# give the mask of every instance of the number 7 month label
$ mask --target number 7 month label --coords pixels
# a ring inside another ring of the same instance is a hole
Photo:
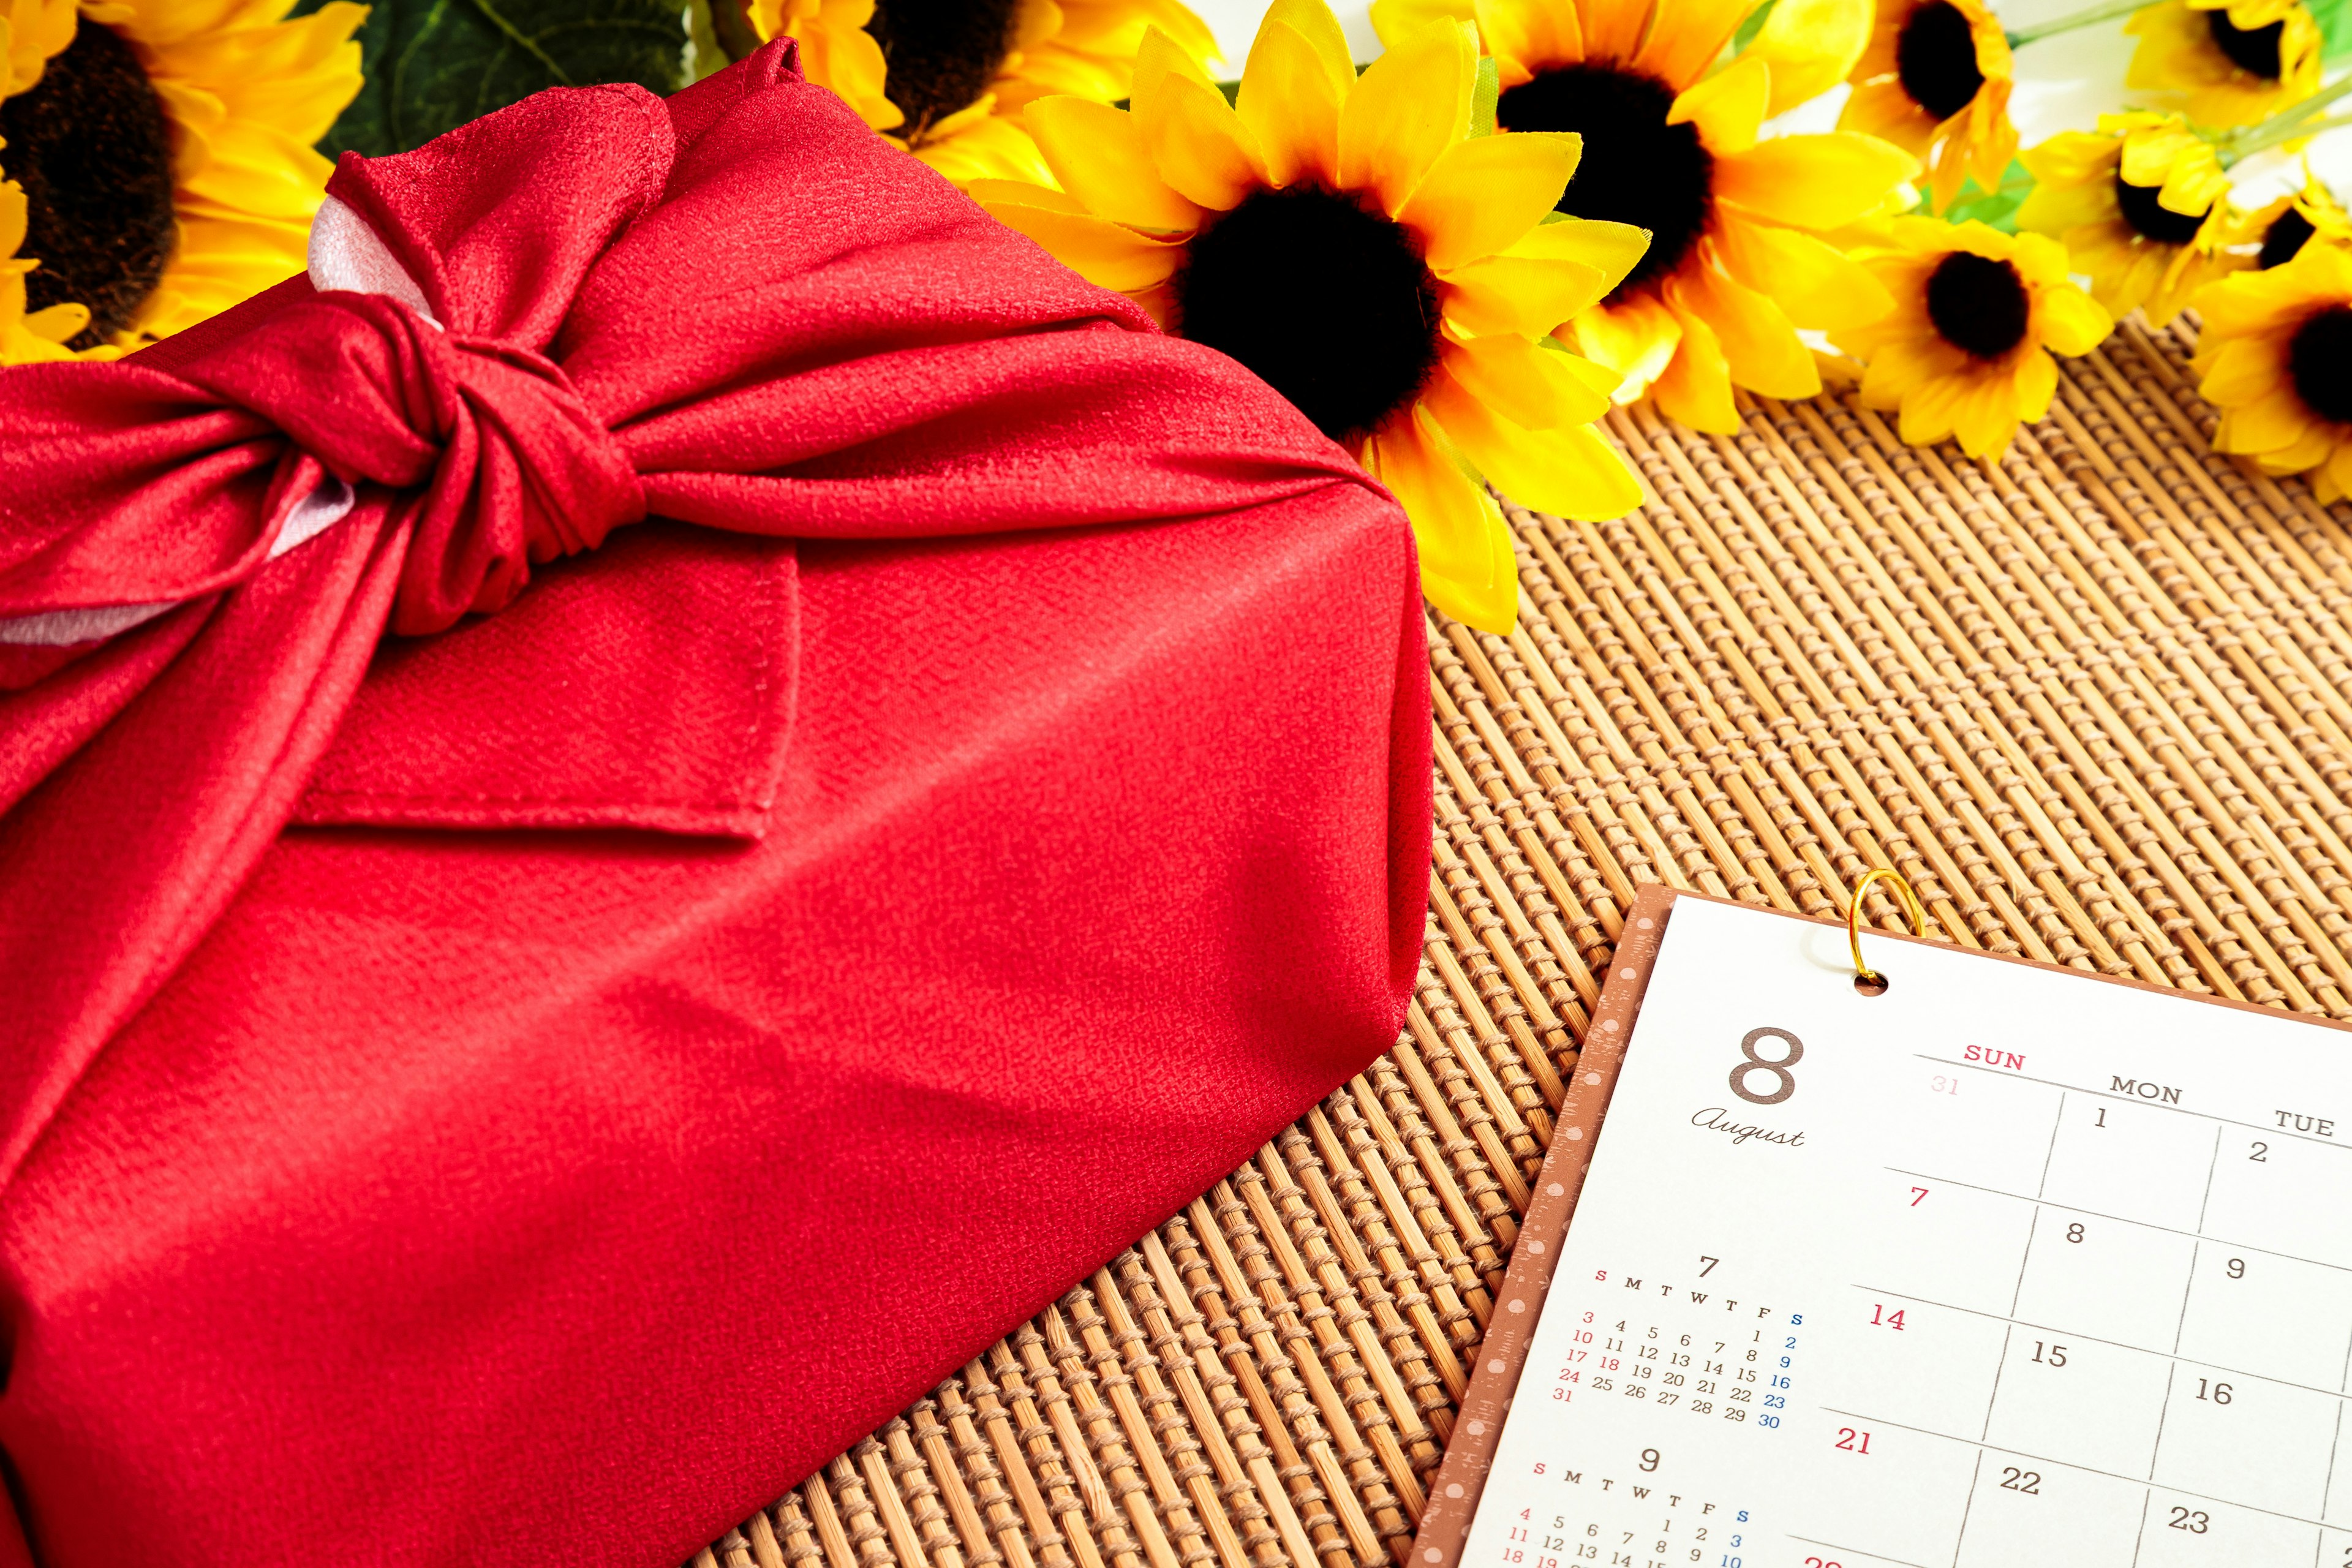
[[[1812,1393],[1826,1369],[1821,1315],[1843,1276],[1834,1229],[1863,1164],[1854,1126],[1871,1100],[1873,1037],[1843,973],[1812,965],[1795,945],[1811,928],[1780,922],[1779,952],[1766,955],[1721,936],[1718,907],[1685,901],[1675,908],[1465,1552],[1467,1568],[1738,1568],[1804,1560],[1785,1555],[1792,1500],[1811,1447],[1860,1464],[1876,1457],[1885,1436],[1826,1418]]]

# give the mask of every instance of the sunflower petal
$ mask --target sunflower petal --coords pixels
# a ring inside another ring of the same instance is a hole
[[[1732,397],[1728,366],[1715,333],[1704,319],[1675,312],[1681,331],[1673,357],[1652,385],[1653,395],[1661,411],[1696,430],[1729,435],[1739,427],[1739,416]]]
[[[2086,353],[2107,336],[2114,327],[2113,317],[2093,299],[2070,282],[2048,289],[2040,295],[2041,342],[2053,352],[2073,357]]]
[[[1970,458],[1983,458],[2005,450],[2018,425],[2015,381],[1997,374],[1979,374],[1966,384],[1953,410],[1953,435],[1964,453]]]
[[[1802,327],[1831,331],[1845,330],[1879,319],[1894,308],[1894,298],[1864,265],[1813,235],[1726,215],[1717,223],[1717,242],[1725,266],[1738,281],[1778,300],[1792,321]]]
[[[1072,214],[1084,214],[1088,210],[1086,204],[1068,193],[1026,181],[997,178],[974,179],[964,187],[966,194],[990,211],[1000,205],[1024,205]]]
[[[1123,226],[1090,214],[1071,214],[1027,205],[989,205],[991,216],[1038,243],[1059,261],[1097,286],[1124,292],[1147,289],[1171,277],[1184,252],[1184,245],[1149,238]]]
[[[1536,70],[1586,58],[1588,54],[1576,5],[1568,4],[1527,4],[1506,0],[1475,0],[1473,15],[1487,51],[1496,59],[1502,88],[1519,85],[1531,78]]]
[[[2265,454],[2288,450],[2307,438],[2315,422],[2314,416],[2288,386],[2279,385],[2247,404],[2226,409],[2215,446],[2221,451],[2243,454]]]
[[[1451,380],[1518,425],[1536,431],[1593,421],[1607,412],[1615,378],[1604,371],[1587,377],[1575,368],[1589,363],[1579,356],[1541,347],[1525,337],[1507,333],[1446,345],[1441,361]]]
[[[1023,122],[1062,187],[1097,215],[1140,228],[1187,232],[1198,226],[1202,210],[1162,183],[1147,151],[1139,123],[1133,113],[1066,94],[1039,99],[1026,109]]]
[[[1642,502],[1641,486],[1622,456],[1587,425],[1534,432],[1507,418],[1448,374],[1441,374],[1429,394],[1428,406],[1455,445],[1497,489],[1522,505],[1559,517],[1600,521],[1623,516]]]
[[[1631,67],[1679,90],[1692,82],[1721,54],[1745,16],[1753,9],[1758,0],[1654,0],[1654,16]]]
[[[2019,418],[2027,423],[2038,422],[2047,414],[2057,386],[2057,368],[2052,356],[2045,350],[2032,349],[2022,357],[2014,374],[2014,393]]]
[[[1768,105],[1771,71],[1763,60],[1750,54],[1742,56],[1722,70],[1681,92],[1674,100],[1667,116],[1667,124],[1694,123],[1707,151],[1718,157],[1743,152],[1754,146]]]
[[[1687,322],[1695,316],[1704,320],[1716,336],[1734,383],[1777,398],[1810,397],[1821,390],[1818,368],[1790,321],[1769,296],[1749,289],[1709,266],[1683,268],[1667,281],[1664,292],[1669,305]]]
[[[1684,331],[1681,321],[1656,297],[1643,293],[1614,304],[1604,304],[1582,312],[1570,323],[1577,348],[1588,360],[1620,374],[1622,382],[1612,397],[1621,404],[1639,395],[1668,369],[1680,346]]]
[[[1801,227],[1829,229],[1854,222],[1876,210],[1897,185],[1918,174],[1918,161],[1889,142],[1855,132],[1775,136],[1717,162],[1717,195],[1772,221]]]
[[[2277,340],[2241,338],[2222,342],[2206,368],[2199,387],[2200,394],[2218,407],[2227,408],[2250,403],[2285,383],[2284,370]]]
[[[1613,285],[1613,280],[1597,268],[1574,260],[1538,261],[1505,257],[1477,262],[1445,275],[1440,281],[1440,295],[1446,325],[1465,337],[1513,332],[1536,337],[1548,334],[1601,299]]]
[[[1581,137],[1572,134],[1522,133],[1457,141],[1444,148],[1396,217],[1423,240],[1426,265],[1441,272],[1494,255],[1538,226],[1560,197],[1574,173],[1581,152]]]
[[[1445,578],[1475,591],[1485,588],[1493,560],[1485,535],[1488,526],[1502,527],[1499,512],[1455,460],[1454,451],[1427,411],[1416,404],[1405,416],[1391,420],[1366,444],[1365,467],[1399,499],[1412,524],[1424,579]]]
[[[1305,180],[1332,181],[1337,175],[1339,116],[1348,83],[1335,80],[1323,53],[1311,37],[1276,14],[1269,14],[1252,46],[1238,94],[1237,113],[1257,138],[1272,184],[1282,187]],[[1321,8],[1276,6],[1276,12]]]
[[[1255,136],[1215,88],[1171,72],[1162,77],[1150,106],[1142,110],[1145,141],[1160,175],[1171,189],[1201,206],[1220,211],[1230,210],[1253,191],[1267,184],[1267,171]]]
[[[1341,111],[1339,180],[1343,189],[1373,191],[1385,212],[1395,216],[1446,146],[1466,135],[1476,58],[1475,30],[1460,23],[1442,22],[1429,26],[1384,53],[1357,79]]]
[[[1772,87],[1767,114],[1777,115],[1814,97],[1847,78],[1871,37],[1873,7],[1857,0],[1779,0],[1742,58],[1755,57],[1769,64]]]

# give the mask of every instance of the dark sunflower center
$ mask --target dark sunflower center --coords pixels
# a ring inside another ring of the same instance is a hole
[[[865,29],[879,43],[887,62],[886,95],[907,117],[896,133],[912,139],[939,121],[971,106],[986,91],[998,72],[1010,47],[1018,0],[880,0]]]
[[[2313,224],[2297,209],[2289,205],[2268,226],[2257,256],[2258,269],[2270,269],[2293,259],[2315,232]]]
[[[1930,274],[1926,291],[1926,310],[1937,331],[1949,342],[1979,359],[1995,360],[2018,346],[2027,332],[2031,302],[2026,289],[2011,263],[1963,251],[1949,252]]]
[[[2115,180],[2117,198],[2123,217],[2139,235],[2162,244],[2185,244],[2196,237],[2207,214],[2182,215],[2160,205],[2158,187],[2133,184],[2124,179],[2119,169]]]
[[[167,123],[147,77],[128,44],[110,28],[84,17],[69,47],[48,61],[37,87],[0,103],[0,172],[23,186],[29,207],[27,236],[20,253],[42,263],[26,280],[30,310],[77,300],[91,309],[91,324],[72,346],[93,347],[129,324],[164,271],[174,233],[173,168]]]
[[[1440,311],[1433,281],[1406,229],[1327,189],[1301,185],[1254,193],[1196,237],[1174,282],[1178,331],[1239,361],[1294,404],[1326,435],[1344,443],[1362,436],[1418,395],[1438,361]]]
[[[2252,29],[2240,29],[2231,22],[2224,9],[2212,9],[2205,13],[2213,41],[2222,54],[2242,69],[2266,79],[2276,80],[2282,75],[2281,45],[2284,22],[2277,21]]]
[[[1629,223],[1651,232],[1651,246],[1620,287],[1620,293],[1673,271],[1705,229],[1712,216],[1712,161],[1693,123],[1665,123],[1675,94],[1654,78],[1599,64],[1580,63],[1539,74],[1499,95],[1496,122],[1509,132],[1576,132],[1584,138],[1581,161],[1558,207],[1579,217]]]
[[[1974,39],[1967,18],[1948,0],[1932,0],[1913,11],[1897,36],[1896,51],[1897,76],[1906,93],[1939,122],[1967,107],[1982,87],[1985,80],[1977,63]]]
[[[2312,411],[2329,420],[2352,424],[2352,309],[2337,303],[2307,317],[2290,342],[2289,376],[2298,395]]]

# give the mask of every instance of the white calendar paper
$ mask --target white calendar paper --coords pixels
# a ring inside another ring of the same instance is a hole
[[[1893,984],[1877,998],[1855,991],[1843,930],[1687,898],[1675,904],[1461,1557],[1465,1568],[2352,1568],[2352,1461],[2345,1410],[2352,1372],[2352,1036],[2273,1014],[2217,1006],[1929,946],[1864,940]]]

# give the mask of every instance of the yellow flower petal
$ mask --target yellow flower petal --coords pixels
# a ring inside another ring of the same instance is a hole
[[[1717,163],[1717,195],[1772,221],[1801,227],[1833,228],[1856,221],[1874,212],[1897,185],[1918,174],[1918,161],[1890,143],[1855,132],[1777,136]]]
[[[1478,584],[1423,573],[1423,594],[1436,609],[1481,631],[1507,635],[1516,627],[1519,588],[1507,526],[1495,502],[1483,490],[1474,489],[1474,500],[1487,516],[1488,563]]]
[[[1652,394],[1661,411],[1696,429],[1718,435],[1737,432],[1740,419],[1731,394],[1729,369],[1715,332],[1705,320],[1677,311],[1675,315],[1682,331],[1672,360],[1652,386]]]
[[[2277,385],[2244,405],[2225,410],[2216,441],[2217,450],[2252,455],[2288,452],[2310,441],[2318,419],[2288,385]]]
[[[2012,379],[1997,374],[1979,374],[1966,389],[1953,409],[1953,433],[1963,452],[1972,458],[1983,458],[2005,449],[2017,427],[2016,394]]]
[[[1599,521],[1622,516],[1642,502],[1641,486],[1621,455],[1585,424],[1533,432],[1506,418],[1446,373],[1441,373],[1431,389],[1427,405],[1456,447],[1496,489],[1521,505],[1562,517]]]
[[[1655,0],[1654,14],[1640,49],[1631,62],[1633,69],[1652,76],[1675,90],[1685,89],[1721,55],[1744,17],[1753,9],[1758,0]]]
[[[1066,95],[1040,98],[1027,108],[1023,121],[1062,188],[1098,216],[1145,229],[1188,232],[1199,226],[1203,209],[1172,190],[1158,176],[1135,115],[1113,107]]]
[[[1174,271],[1184,252],[1183,244],[1151,239],[1108,220],[1089,214],[1072,214],[1025,205],[991,205],[991,216],[1037,242],[1063,264],[1098,286],[1124,292],[1143,290],[1166,280]]]
[[[1496,59],[1500,84],[1505,89],[1526,82],[1538,68],[1584,59],[1589,55],[1576,6],[1570,4],[1527,4],[1520,0],[1476,0],[1470,11],[1489,54]]]
[[[1763,60],[1751,53],[1744,55],[1724,69],[1684,91],[1674,100],[1667,116],[1667,124],[1695,123],[1707,151],[1718,157],[1744,152],[1753,146],[1769,101],[1771,71]]]
[[[1429,26],[1382,55],[1357,79],[1341,111],[1339,183],[1346,189],[1371,191],[1390,216],[1398,214],[1445,146],[1465,135],[1477,52],[1474,30],[1456,23],[1442,22]]]
[[[1366,468],[1396,496],[1412,522],[1420,554],[1424,590],[1437,600],[1436,581],[1454,585],[1458,602],[1492,604],[1495,559],[1488,532],[1507,530],[1497,508],[1458,463],[1451,446],[1427,411],[1417,404],[1402,416],[1390,420],[1367,444],[1363,457]]]
[[[1874,8],[1860,0],[1779,0],[1745,52],[1769,64],[1772,89],[1767,113],[1777,115],[1829,89],[1850,74],[1871,36]]]
[[[964,187],[967,195],[992,212],[999,205],[1030,206],[1078,215],[1088,211],[1086,205],[1069,193],[1022,180],[984,178],[972,180]]]
[[[1517,424],[1536,431],[1593,421],[1607,412],[1616,378],[1605,371],[1582,374],[1589,362],[1558,350],[1547,349],[1516,334],[1502,334],[1446,345],[1441,364],[1452,380]]]
[[[1145,140],[1160,177],[1171,189],[1203,207],[1229,211],[1253,191],[1267,184],[1267,171],[1255,137],[1215,88],[1171,72],[1162,78],[1150,103],[1138,102]]]
[[[2022,356],[2013,376],[2014,395],[2019,417],[2026,423],[2038,422],[2046,415],[2055,394],[2058,376],[2054,359],[2045,351],[2034,348]]]
[[[1332,182],[1337,176],[1339,114],[1354,73],[1348,66],[1346,81],[1336,79],[1321,49],[1305,32],[1270,13],[1252,46],[1238,94],[1237,113],[1256,137],[1273,185],[1284,186],[1307,180]]]
[[[1459,335],[1473,337],[1502,333],[1546,336],[1607,294],[1614,281],[1595,268],[1575,261],[1534,261],[1505,257],[1482,261],[1447,274],[1440,282],[1440,296],[1446,326]]]
[[[1627,224],[1557,216],[1527,233],[1500,254],[1510,258],[1574,260],[1598,268],[1615,288],[1645,254],[1650,241],[1647,231]]]
[[[1903,400],[1898,421],[1898,435],[1906,444],[1928,447],[1952,435],[1968,386],[1959,377],[1948,376],[1925,382]]]
[[[1790,321],[1801,327],[1836,331],[1874,321],[1893,309],[1894,299],[1868,269],[1830,244],[1801,231],[1756,223],[1726,214],[1717,224],[1717,243],[1725,266],[1739,281],[1779,300]]]
[[[2038,302],[2039,333],[2043,345],[2053,352],[2072,357],[2087,353],[2108,335],[2115,325],[2110,314],[2085,293],[2069,282],[2043,290]]]
[[[1590,360],[1617,373],[1622,379],[1613,396],[1621,404],[1641,395],[1667,369],[1678,350],[1683,333],[1682,322],[1656,296],[1645,293],[1585,310],[1570,323],[1578,350]]]
[[[1573,134],[1528,133],[1482,137],[1447,144],[1395,216],[1423,242],[1425,264],[1440,272],[1493,256],[1537,227],[1560,197],[1575,171],[1581,150],[1581,138]]]
[[[1777,398],[1811,397],[1820,391],[1819,373],[1810,353],[1787,317],[1769,296],[1749,289],[1711,267],[1686,267],[1668,279],[1663,291],[1669,305],[1687,323],[1694,316],[1704,320],[1717,338],[1734,383]]]

